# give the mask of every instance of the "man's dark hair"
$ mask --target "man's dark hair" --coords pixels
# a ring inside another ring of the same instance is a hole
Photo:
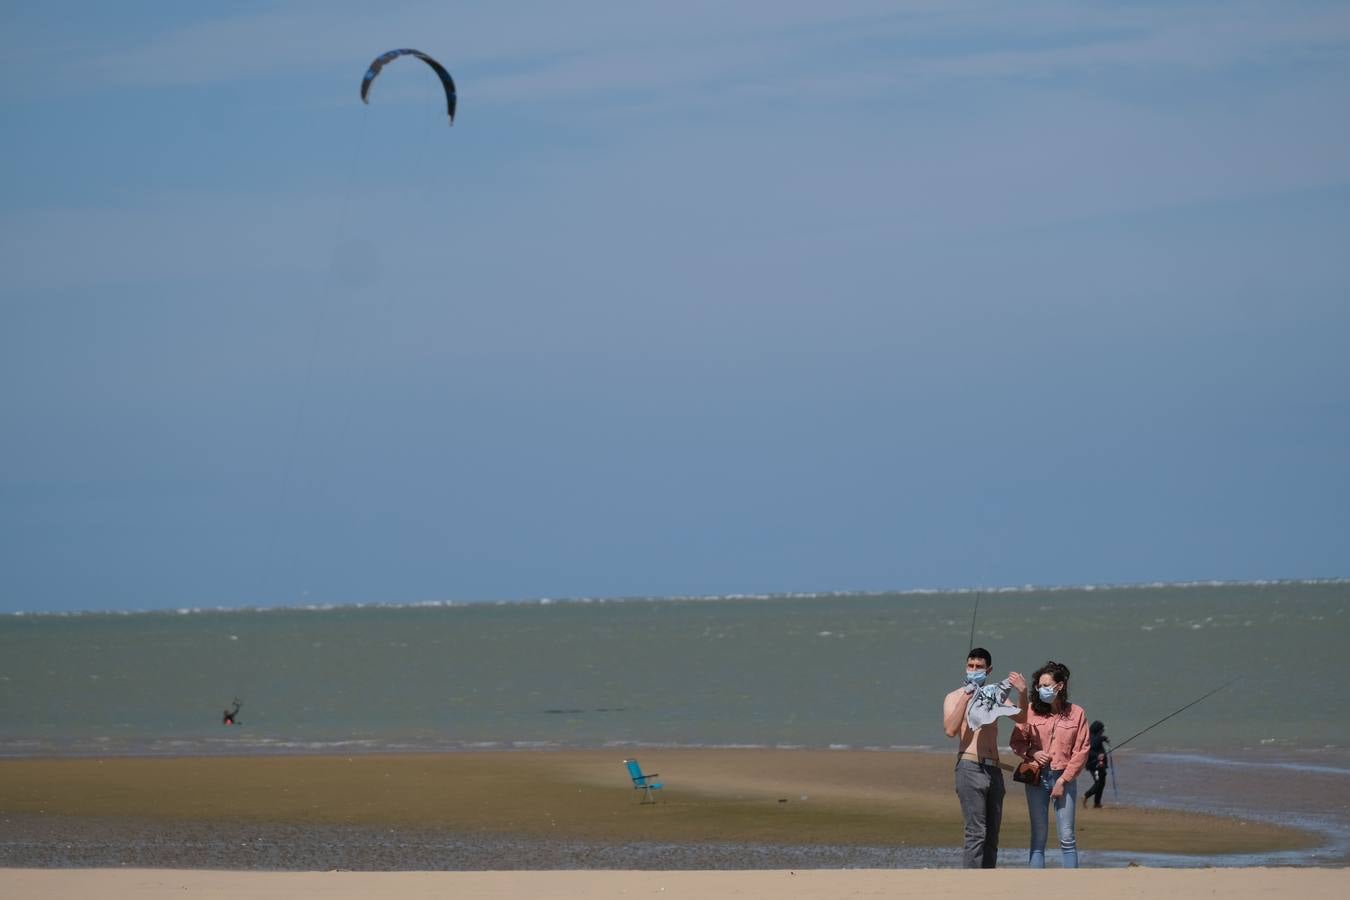
[[[987,668],[992,668],[992,658],[989,651],[981,647],[977,647],[970,650],[967,655],[967,659],[980,659],[984,661]]]

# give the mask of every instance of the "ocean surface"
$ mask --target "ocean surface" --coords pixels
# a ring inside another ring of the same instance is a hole
[[[615,746],[793,747],[948,751],[940,723],[940,699],[960,682],[975,608],[975,643],[992,651],[996,676],[1015,669],[1027,675],[1049,658],[1071,667],[1070,696],[1119,743],[1215,687],[1234,683],[1135,740],[1119,755],[1118,787],[1131,802],[1207,809],[1316,827],[1343,858],[1350,847],[1350,711],[1343,668],[1350,637],[1350,580],[792,596],[545,601],[523,603],[16,615],[0,616],[0,756],[311,753]],[[239,698],[239,725],[223,727],[220,715]]]

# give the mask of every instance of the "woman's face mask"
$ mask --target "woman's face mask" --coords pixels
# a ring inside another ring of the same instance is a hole
[[[1048,686],[1037,686],[1038,694],[1041,701],[1045,703],[1052,703],[1058,692],[1058,688],[1054,685]]]

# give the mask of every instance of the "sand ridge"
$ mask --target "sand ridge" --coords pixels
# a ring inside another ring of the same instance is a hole
[[[587,842],[728,842],[745,844],[952,847],[960,845],[961,821],[952,785],[953,760],[943,754],[863,751],[650,749],[640,752],[644,769],[662,774],[661,804],[642,806],[622,766],[624,750],[597,750],[381,755],[0,760],[0,813],[25,818],[202,824],[225,823],[304,827],[358,827],[474,835],[510,835]],[[1315,835],[1267,824],[1189,813],[1111,806],[1078,814],[1080,848],[1206,855],[1267,852],[1308,847],[1319,843]],[[1026,803],[1011,782],[1004,815],[1003,848],[1027,845]]]

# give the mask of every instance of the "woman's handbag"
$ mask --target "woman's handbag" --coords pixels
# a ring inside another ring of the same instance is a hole
[[[1039,784],[1041,779],[1041,764],[1032,760],[1023,760],[1016,768],[1013,774],[1013,781],[1031,785]],[[1053,739],[1055,730],[1057,726],[1056,720],[1052,724],[1049,744],[1053,747]],[[1042,748],[1048,751],[1050,748]]]

